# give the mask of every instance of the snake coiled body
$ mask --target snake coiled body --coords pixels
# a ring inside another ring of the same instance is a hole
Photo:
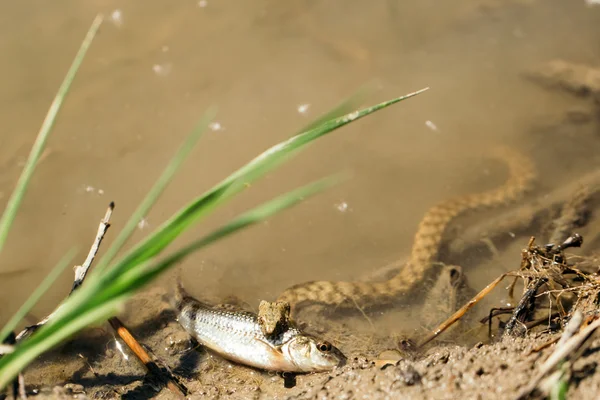
[[[489,149],[489,156],[507,164],[509,176],[503,185],[488,191],[449,199],[429,209],[418,226],[409,260],[399,272],[388,280],[377,282],[351,282],[315,281],[299,284],[286,289],[277,300],[289,302],[295,310],[306,304],[314,304],[368,308],[380,306],[396,302],[401,298],[414,292],[424,280],[435,264],[443,237],[444,231],[452,220],[465,211],[508,204],[520,198],[530,187],[535,178],[535,169],[530,159],[512,148],[501,146]]]

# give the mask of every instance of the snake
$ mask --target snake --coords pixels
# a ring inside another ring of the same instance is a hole
[[[396,274],[383,281],[313,281],[297,284],[284,290],[277,300],[290,303],[294,312],[307,305],[331,306],[337,309],[359,307],[365,309],[392,304],[417,292],[436,265],[437,259],[444,233],[451,222],[457,217],[467,212],[485,208],[503,206],[517,201],[525,195],[532,187],[536,177],[536,171],[533,161],[518,149],[502,145],[496,145],[486,148],[486,157],[504,162],[508,170],[508,176],[503,184],[487,191],[459,196],[445,200],[431,207],[426,213],[419,224],[408,260]]]

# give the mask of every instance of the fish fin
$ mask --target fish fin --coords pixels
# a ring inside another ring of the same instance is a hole
[[[267,340],[259,338],[256,338],[256,340],[266,345],[274,351],[278,353],[283,354],[283,349],[281,345],[275,345]]]

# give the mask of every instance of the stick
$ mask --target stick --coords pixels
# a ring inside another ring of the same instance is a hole
[[[75,272],[75,277],[71,291],[69,295],[83,283],[89,269],[90,268],[97,253],[100,245],[110,225],[110,219],[115,206],[114,202],[111,202],[103,219],[101,220],[96,237],[86,259],[83,264],[74,268]]]
[[[187,388],[177,380],[167,368],[160,368],[157,361],[154,361],[142,346],[131,333],[117,317],[112,317],[108,321],[113,329],[126,344],[146,369],[148,373],[152,374],[170,390],[177,395],[184,396],[187,394]],[[110,219],[115,206],[114,202],[111,202],[103,218],[100,223],[95,239],[91,247],[87,257],[83,264],[74,268],[75,277],[69,296],[82,285],[87,274],[92,265],[101,243],[110,225]],[[49,321],[61,306],[37,324],[26,328],[17,337],[17,341],[29,335]]]
[[[14,399],[27,399],[24,380],[22,372],[16,376],[12,382],[12,394]],[[4,340],[0,346],[0,350],[5,349],[4,353],[0,351],[0,355],[12,352],[13,351],[13,347],[16,343],[16,338],[12,330],[10,333]]]
[[[123,340],[149,373],[153,375],[172,392],[181,396],[186,396],[188,391],[186,387],[176,379],[168,369],[164,367],[160,361],[151,357],[123,323],[117,318],[117,317],[109,318],[109,323],[122,340]]]
[[[511,273],[506,273],[501,275],[489,284],[457,311],[445,321],[439,325],[437,329],[428,335],[417,347],[421,347],[428,343],[434,339],[456,322],[470,309],[494,289],[504,278]]]
[[[67,297],[71,295],[83,282],[89,269],[90,268],[97,253],[99,246],[103,239],[110,225],[109,221],[115,206],[113,201],[109,205],[104,217],[101,221],[98,229],[96,237],[92,245],[85,261],[82,265],[74,267],[75,275],[73,286]],[[17,335],[16,340],[18,342],[27,337],[49,321],[62,306],[58,306],[54,311],[39,322],[37,324],[27,327]]]
[[[600,326],[600,319],[598,319],[575,335],[571,337],[567,340],[562,342],[562,346],[558,346],[555,350],[541,366],[538,373],[532,380],[519,394],[518,399],[525,399],[533,392],[544,377],[562,361],[571,355],[573,356],[571,362],[575,361],[576,357],[581,354],[585,344],[592,344],[589,340]],[[566,330],[564,334],[570,335],[575,330],[579,327],[576,323],[582,321],[574,321],[573,327]]]

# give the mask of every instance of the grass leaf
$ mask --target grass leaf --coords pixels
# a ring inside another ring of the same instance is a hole
[[[241,191],[254,181],[290,158],[312,141],[352,122],[411,97],[423,93],[427,88],[410,94],[332,119],[328,120],[313,128],[296,135],[291,138],[271,147],[242,167],[208,191],[194,200],[161,226],[123,258],[119,260],[112,273],[105,279],[112,279],[128,265],[144,262],[158,254],[178,236],[193,224]]]
[[[1,253],[10,229],[34,171],[45,146],[48,137],[55,122],[57,115],[80,66],[102,21],[102,17],[98,15],[93,22],[75,57],[75,58],[64,79],[51,105],[34,143],[27,161],[16,185],[7,204],[4,212],[0,221],[0,253]]]
[[[15,347],[13,352],[5,355],[0,358],[0,391],[4,388],[30,363],[40,355],[49,350],[82,329],[95,323],[101,322],[106,320],[117,313],[120,307],[126,299],[122,297],[118,297],[102,304],[92,307],[85,312],[63,323],[54,325],[48,329],[46,324],[41,328],[46,330],[45,335],[38,335],[38,331]]]
[[[279,212],[295,205],[309,197],[321,192],[341,181],[340,177],[329,177],[312,183],[277,197],[244,213],[207,235],[199,239],[161,260],[148,265],[129,270],[118,278],[114,285],[120,287],[110,295],[121,295],[133,290],[137,290],[157,277],[158,275],[182,260],[194,252],[238,231],[265,220]]]
[[[100,260],[108,267],[92,271],[83,285],[63,302],[49,321],[28,338],[17,344],[13,352],[0,358],[0,389],[4,387],[17,373],[36,357],[89,324],[113,315],[119,305],[138,289],[191,253],[232,233],[263,220],[282,210],[295,204],[305,197],[316,193],[331,185],[333,181],[329,179],[317,182],[277,198],[242,215],[208,235],[159,261],[153,259],[182,232],[244,189],[248,185],[299,152],[309,143],[343,126],[384,108],[421,93],[423,90],[325,121],[268,149],[183,208],[136,247],[126,253],[122,258],[111,264],[107,261],[116,253],[129,236],[128,232],[122,233],[113,253]],[[134,215],[128,225],[138,222],[137,218],[143,215],[162,191],[183,159],[189,152],[199,133],[195,131],[163,174],[160,183],[155,186]]]

